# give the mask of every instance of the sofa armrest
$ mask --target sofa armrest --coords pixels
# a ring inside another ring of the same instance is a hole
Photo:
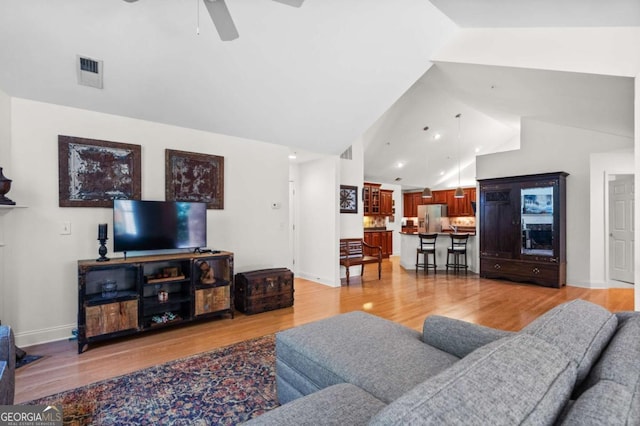
[[[15,383],[15,360],[16,362],[14,336],[10,327],[6,326],[0,326],[0,405],[12,405],[14,401]]]
[[[500,330],[438,315],[433,315],[426,318],[423,325],[423,342],[460,358],[464,357],[476,349],[501,338],[511,335],[513,332]]]

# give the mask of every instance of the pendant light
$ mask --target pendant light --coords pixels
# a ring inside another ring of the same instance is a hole
[[[461,137],[460,130],[460,125],[461,113],[459,113],[455,116],[458,120],[458,187],[455,189],[454,198],[464,198],[464,192],[461,186],[460,181],[460,142]]]
[[[430,188],[431,187],[425,187],[422,193],[422,198],[433,198],[432,191]],[[422,130],[426,131],[430,128],[427,126]]]

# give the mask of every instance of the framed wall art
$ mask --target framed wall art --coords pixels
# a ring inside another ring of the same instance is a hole
[[[68,136],[58,135],[59,174],[59,207],[113,207],[113,199],[141,199],[141,145],[136,145]]]
[[[172,150],[166,149],[165,154],[165,195],[167,201],[177,201],[206,202],[208,209],[224,209],[224,157],[220,156]]]
[[[357,213],[357,186],[340,185],[340,213]]]

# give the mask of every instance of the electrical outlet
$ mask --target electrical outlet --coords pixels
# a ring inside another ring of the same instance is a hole
[[[60,234],[63,235],[70,235],[71,233],[71,223],[68,221],[64,221],[62,222],[61,223],[60,230]]]

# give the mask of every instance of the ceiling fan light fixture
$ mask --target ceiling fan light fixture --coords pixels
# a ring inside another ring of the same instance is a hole
[[[429,187],[425,187],[422,193],[422,198],[433,198],[432,191]]]

